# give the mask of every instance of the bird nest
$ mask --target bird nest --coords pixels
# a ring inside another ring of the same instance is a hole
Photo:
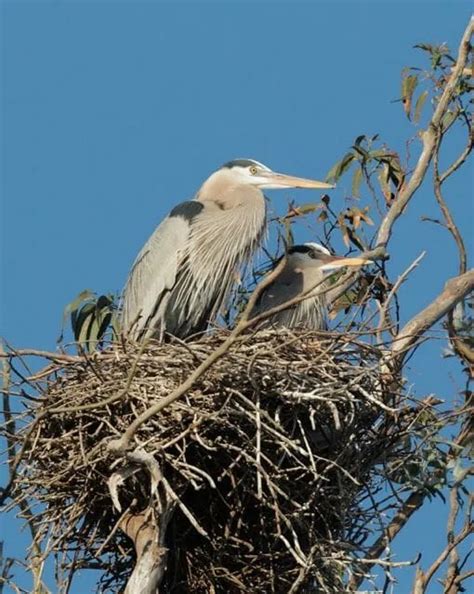
[[[106,446],[121,435],[145,410],[175,389],[224,339],[220,333],[193,343],[150,344],[145,348],[130,343],[116,344],[102,352],[53,365],[43,373],[41,398],[27,413],[29,420],[17,437],[23,448],[13,495],[15,502],[27,497],[37,503],[32,513],[42,539],[47,537],[48,551],[62,552],[61,567],[69,573],[86,566],[106,570],[98,591],[121,591],[132,571],[138,556],[124,529],[124,518],[136,518],[153,508],[162,519],[162,542],[169,552],[159,592],[207,593],[212,592],[345,592],[349,571],[365,540],[372,517],[367,495],[380,454],[387,453],[396,441],[391,407],[398,389],[392,377],[389,386],[380,372],[380,351],[350,337],[265,330],[240,339],[182,396],[138,428],[134,436],[135,453],[143,452],[143,465],[139,457],[115,457]],[[152,459],[156,470],[155,477],[145,461]]]

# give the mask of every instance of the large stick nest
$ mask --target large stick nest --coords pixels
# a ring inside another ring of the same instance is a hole
[[[150,493],[150,476],[146,469],[137,465],[131,473],[128,460],[111,457],[105,445],[118,437],[147,408],[179,385],[224,339],[219,334],[191,344],[151,344],[142,352],[136,344],[115,345],[107,351],[53,368],[44,376],[41,400],[28,411],[30,421],[20,434],[24,449],[13,499],[27,497],[38,502],[34,512],[43,537],[47,530],[50,549],[64,552],[63,568],[98,567],[108,570],[99,591],[118,590],[125,584],[135,558],[134,547],[118,526],[121,514],[112,503],[108,483],[111,476],[127,477],[118,492],[122,511],[137,515],[159,499],[173,511],[166,534],[167,566],[160,592],[345,592],[346,568],[366,537],[371,518],[368,506],[358,515],[376,461],[393,443],[392,431],[385,430],[395,396],[393,379],[388,390],[380,372],[380,352],[345,335],[321,339],[321,335],[265,331],[242,340],[213,365],[182,398],[176,401],[139,428],[134,443],[156,459],[163,477],[156,493]],[[44,412],[59,407],[67,412]]]

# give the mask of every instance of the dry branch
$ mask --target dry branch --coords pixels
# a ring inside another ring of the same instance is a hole
[[[398,365],[400,365],[407,353],[417,342],[421,336],[439,320],[443,317],[460,301],[474,290],[474,268],[464,274],[447,281],[444,289],[433,302],[415,316],[401,329],[393,343],[392,354]]]
[[[423,145],[421,154],[409,180],[401,189],[380,226],[377,237],[377,246],[387,246],[391,235],[393,226],[397,220],[403,213],[407,205],[423,181],[436,148],[437,140],[442,119],[455,95],[456,89],[465,69],[471,47],[470,42],[474,29],[474,19],[471,18],[461,40],[456,63],[447,82],[431,119],[426,129],[421,136]]]
[[[201,376],[186,393],[137,428],[135,440],[161,470],[152,483],[145,462],[132,452],[121,458],[111,457],[106,448],[96,447],[116,437],[193,371],[196,359],[205,360],[222,342],[222,336],[209,337],[191,344],[150,344],[145,348],[131,344],[108,350],[92,361],[60,364],[44,382],[44,394],[29,412],[31,422],[15,438],[23,452],[13,490],[13,505],[26,496],[36,503],[36,523],[50,527],[49,551],[80,552],[74,567],[90,566],[106,556],[113,571],[108,582],[113,591],[128,582],[127,592],[136,592],[139,582],[151,592],[161,580],[163,593],[178,583],[188,592],[288,592],[317,580],[322,592],[344,591],[344,572],[361,540],[357,533],[359,497],[371,481],[380,455],[387,456],[404,431],[386,402],[401,401],[393,382],[386,394],[378,371],[379,351],[346,335],[322,339],[320,334],[263,331],[235,344]],[[111,472],[122,476],[122,487],[113,489],[116,505],[112,505],[108,485]],[[111,395],[127,390],[127,398],[111,399]],[[378,513],[376,508],[362,511],[365,518]],[[350,509],[355,524],[352,529],[347,523]],[[367,574],[362,562],[357,575]]]

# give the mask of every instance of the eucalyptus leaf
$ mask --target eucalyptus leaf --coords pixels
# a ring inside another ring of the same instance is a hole
[[[352,180],[352,185],[351,192],[353,197],[359,198],[360,196],[360,187],[361,185],[363,172],[361,167],[360,167],[355,170]]]
[[[70,316],[74,326],[77,315],[77,311],[81,305],[86,301],[94,297],[94,293],[90,289],[86,289],[81,291],[73,301],[66,305],[63,311],[63,315],[60,335],[57,340],[58,343],[62,342],[64,333],[64,329],[66,324],[66,321]]]
[[[428,96],[428,91],[426,90],[421,93],[416,102],[415,107],[413,119],[414,122],[417,123],[419,122],[422,110]]]

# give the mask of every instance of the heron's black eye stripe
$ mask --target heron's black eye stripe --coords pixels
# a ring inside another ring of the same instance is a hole
[[[235,159],[224,164],[222,167],[223,168],[243,167],[249,167],[255,165],[255,162],[249,159]]]
[[[290,247],[288,251],[289,254],[298,253],[302,253],[311,254],[312,250],[313,249],[308,246],[304,245],[295,245],[291,247]]]

